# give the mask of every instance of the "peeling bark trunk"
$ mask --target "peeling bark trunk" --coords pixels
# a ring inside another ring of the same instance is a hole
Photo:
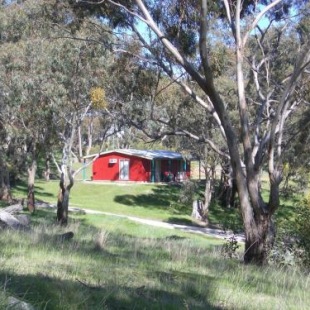
[[[33,160],[30,167],[28,169],[28,187],[27,202],[27,206],[28,210],[32,213],[35,212],[35,197],[34,188],[35,178],[37,167],[37,165],[36,160]]]
[[[68,170],[69,183],[67,186],[65,183],[65,176],[63,172],[61,175],[60,184],[59,182],[60,190],[58,195],[57,208],[57,220],[60,225],[66,226],[68,222],[68,213],[69,203],[70,191],[74,184],[74,181],[72,176],[70,172]]]
[[[206,181],[204,195],[203,215],[203,221],[207,223],[208,224],[209,207],[211,202],[212,196],[212,182],[211,178],[207,178]]]
[[[201,200],[194,200],[192,206],[192,212],[191,216],[195,219],[201,221],[203,221],[203,204]]]

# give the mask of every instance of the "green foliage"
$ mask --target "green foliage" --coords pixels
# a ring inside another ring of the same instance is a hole
[[[234,235],[233,234],[230,238],[226,239],[226,241],[223,245],[221,249],[221,251],[224,257],[229,258],[238,258],[239,256],[237,252],[237,251],[240,247],[240,245]]]
[[[273,247],[270,251],[268,255],[268,263],[273,266],[282,267],[302,267],[304,262],[303,257],[303,251],[300,247],[295,237],[292,232],[290,234],[286,229],[286,232],[280,232],[277,234],[276,241]]]
[[[0,69],[1,107],[0,120],[3,125],[1,129],[1,138],[8,141],[8,146],[6,150],[1,149],[1,153],[7,155],[4,159],[5,163],[11,167],[10,171],[11,175],[18,175],[24,172],[31,161],[39,156],[43,157],[48,153],[57,152],[64,142],[81,122],[89,107],[91,88],[104,84],[108,52],[103,45],[110,40],[109,34],[103,37],[101,31],[104,26],[96,20],[85,20],[76,27],[76,19],[66,1],[37,1],[29,0],[0,6],[0,26],[1,34]],[[105,103],[97,100],[93,106],[105,107]],[[80,39],[73,41],[73,35]]]
[[[183,204],[189,206],[187,207],[191,208],[193,201],[199,198],[199,193],[200,185],[198,181],[194,181],[188,179],[181,183],[181,188],[179,196],[179,202]]]
[[[90,96],[92,103],[93,107],[98,110],[103,109],[107,107],[107,104],[105,96],[105,92],[103,88],[99,87],[92,87],[90,90]]]
[[[296,226],[298,241],[299,244],[304,251],[304,263],[309,266],[310,266],[310,194],[308,194],[301,202],[301,203],[298,209],[298,213],[296,219]]]
[[[310,196],[308,194],[303,198],[299,198],[294,200],[288,201],[288,205],[282,205],[276,215],[277,229],[277,234],[274,246],[269,254],[269,262],[274,265],[281,266],[300,266],[308,268],[310,264]]]

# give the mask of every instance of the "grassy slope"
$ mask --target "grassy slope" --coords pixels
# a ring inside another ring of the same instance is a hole
[[[191,212],[191,207],[185,208],[176,203],[178,199],[179,187],[164,185],[142,184],[105,184],[103,183],[99,184],[88,182],[76,182],[71,190],[70,201],[71,206],[119,214],[130,215],[145,218],[157,219],[169,222],[179,222],[193,224],[192,220],[190,216]],[[47,182],[38,180],[36,183],[35,189],[36,193],[36,199],[47,201],[55,204],[57,199],[58,187],[58,181],[53,181]],[[19,184],[13,188],[14,197],[26,197],[26,184]]]
[[[191,219],[191,206],[184,207],[178,203],[180,187],[167,185],[141,184],[126,183],[117,185],[117,183],[112,184],[102,183],[76,181],[71,191],[70,202],[71,206],[119,214],[137,216],[137,217],[155,219],[169,222],[194,225],[199,224]],[[221,227],[238,231],[242,230],[242,224],[241,217],[237,209],[229,209],[221,208],[214,204],[210,206],[209,219],[209,224],[218,225]],[[301,198],[297,194],[288,199],[282,200],[280,208],[276,212],[276,220],[279,226],[287,226],[289,221],[293,221],[298,207],[297,200]],[[54,181],[46,182],[42,180],[38,180],[35,187],[36,191],[36,198],[42,200],[56,204],[58,188],[58,181]],[[13,193],[15,197],[26,197],[26,184],[19,184],[13,188]],[[265,189],[262,197],[267,201],[268,199],[268,193]],[[266,188],[267,181],[263,180],[263,188]]]
[[[224,259],[219,249],[221,241],[199,236],[193,236],[181,232],[149,227],[119,218],[106,216],[77,216],[71,220],[69,229],[75,232],[74,240],[63,244],[52,237],[63,230],[53,224],[55,214],[47,211],[39,211],[32,218],[33,223],[38,225],[34,234],[0,233],[0,309],[6,295],[13,295],[30,302],[40,309],[188,309],[306,309],[310,303],[309,289],[310,277],[294,269],[287,270],[270,267],[261,269],[251,266],[244,266],[237,261]],[[186,210],[177,205],[178,187],[143,184],[115,185],[76,182],[73,188],[70,203],[74,206],[110,212],[171,221],[190,221],[190,207]],[[54,181],[47,183],[39,180],[36,185],[37,198],[55,203],[58,190],[58,182]],[[224,210],[214,206],[210,213],[212,223],[227,221],[229,225],[239,221],[235,210]],[[14,189],[15,196],[25,197],[25,186],[21,184]],[[285,217],[292,213],[291,201],[281,211]]]
[[[21,233],[4,232],[0,233],[0,288],[0,304],[4,305],[6,296],[15,296],[31,303],[39,309],[175,309],[306,309],[310,303],[310,278],[296,270],[276,270],[272,268],[259,268],[251,266],[245,266],[234,260],[224,259],[219,249],[219,241],[175,231],[149,227],[118,218],[106,216],[78,216],[72,219],[70,225],[66,230],[74,231],[75,237],[72,241],[60,242],[55,236],[65,230],[52,224],[55,215],[49,211],[39,211],[32,218],[35,229],[32,233]]]

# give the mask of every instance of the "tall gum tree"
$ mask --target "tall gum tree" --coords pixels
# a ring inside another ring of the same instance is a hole
[[[225,0],[217,2],[204,0],[198,1],[151,1],[135,0],[130,2],[106,0],[93,2],[79,1],[75,4],[78,9],[91,12],[95,11],[110,18],[111,23],[121,28],[131,29],[144,50],[144,55],[158,66],[201,106],[212,115],[226,143],[233,174],[238,192],[246,239],[244,257],[246,263],[265,264],[274,234],[272,217],[279,204],[279,188],[282,177],[282,162],[286,133],[286,124],[289,117],[303,102],[298,90],[303,87],[303,77],[308,71],[310,55],[309,42],[309,31],[297,29],[309,12],[309,4],[305,1],[264,0],[258,1]],[[227,44],[234,49],[235,61],[234,73],[235,87],[238,97],[238,125],[234,124],[231,113],[226,109],[229,98],[222,97],[216,82],[209,52],[212,48],[213,35],[209,33],[211,19],[216,17],[217,24],[224,30],[230,29],[230,35],[226,31]],[[275,81],[273,61],[282,55],[274,49],[273,54],[264,47],[269,32],[275,28],[279,29],[278,42],[284,38],[288,30],[295,34],[301,31],[303,36],[295,38],[296,51],[290,61],[291,65],[286,71],[286,77],[279,81]],[[260,182],[260,174],[264,165],[268,166],[269,182],[269,199],[265,202],[262,197]],[[207,97],[201,98],[186,80],[178,78],[183,74],[187,77],[188,81],[196,83]],[[255,94],[247,92],[250,87],[249,72],[254,76],[252,82],[255,87]],[[216,150],[216,141],[206,141],[208,146]],[[250,50],[255,55],[249,55],[249,41],[256,46]],[[191,48],[197,40],[198,52]],[[254,56],[260,53],[259,62]],[[262,23],[268,24],[263,28]]]
[[[60,182],[61,202],[68,203],[70,190],[73,185],[71,173],[71,168],[70,158],[77,128],[82,122],[90,107],[89,91],[92,87],[104,85],[103,78],[107,54],[108,33],[103,37],[101,24],[93,20],[85,20],[77,26],[70,9],[65,2],[53,1],[14,1],[0,5],[1,50],[0,55],[0,76],[1,104],[0,119],[1,123],[0,134],[2,139],[0,161],[0,198],[9,200],[9,173],[14,169],[21,175],[25,170],[28,174],[28,207],[32,212],[35,206],[34,185],[39,156],[53,152],[59,152],[59,148],[63,147],[62,167],[60,171]],[[59,211],[59,222],[63,224],[67,223],[67,210]]]

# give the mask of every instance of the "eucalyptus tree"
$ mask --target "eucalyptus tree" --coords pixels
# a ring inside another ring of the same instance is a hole
[[[3,98],[7,103],[6,107],[12,118],[5,117],[9,114],[4,115],[6,127],[11,129],[8,138],[10,142],[9,147],[10,152],[6,159],[11,166],[18,170],[26,169],[28,176],[28,207],[30,211],[34,211],[35,204],[34,189],[34,183],[37,167],[37,159],[55,140],[55,129],[54,115],[61,103],[59,99],[63,97],[63,90],[59,81],[55,81],[55,74],[51,70],[50,61],[53,42],[46,40],[46,36],[52,32],[51,23],[47,23],[43,13],[46,8],[43,2],[24,1],[19,3],[13,2],[1,7],[1,15],[2,45],[1,54]]]
[[[305,22],[309,13],[309,4],[305,1],[257,1],[225,0],[218,2],[204,0],[198,1],[117,1],[107,0],[105,1],[79,1],[74,3],[76,10],[109,16],[111,24],[132,33],[145,59],[154,66],[157,66],[212,116],[226,145],[233,174],[237,186],[246,239],[244,258],[245,262],[265,263],[268,249],[272,244],[273,226],[272,217],[279,204],[279,186],[282,179],[283,155],[285,151],[283,147],[287,132],[286,122],[304,101],[297,90],[304,87],[303,82],[309,66],[309,30],[306,26]],[[214,37],[211,28],[222,29],[221,40],[233,50],[234,60],[232,64],[234,72],[232,77],[235,82],[232,91],[237,94],[236,107],[230,109],[230,98],[222,94],[216,80],[216,68],[210,57],[214,47]],[[263,201],[260,183],[260,173],[265,164],[268,168],[270,196],[267,202]],[[284,67],[282,51],[273,47],[285,43],[288,36],[294,38],[295,52],[286,59],[288,65]],[[213,139],[205,139],[205,143],[216,152],[220,150]],[[198,86],[203,96],[194,91],[193,84]],[[284,74],[277,78],[277,71],[280,68]],[[271,43],[272,32],[277,34]]]
[[[57,110],[57,115],[54,114],[54,120],[60,130],[57,130],[57,134],[62,145],[62,151],[61,162],[58,166],[61,177],[60,185],[61,189],[58,201],[58,221],[62,224],[67,224],[68,208],[68,199],[71,187],[73,186],[72,163],[72,152],[73,146],[78,130],[86,116],[93,110],[98,107],[92,106],[93,102],[90,95],[92,87],[99,85],[100,87],[104,82],[103,75],[105,68],[105,63],[108,57],[106,51],[97,44],[91,43],[86,39],[88,35],[84,28],[83,31],[76,32],[76,36],[82,40],[73,40],[69,38],[59,39],[52,49],[51,66],[54,76],[55,82],[63,87],[63,97],[61,98],[62,104],[58,105]],[[62,55],[66,55],[65,60]]]
[[[0,23],[2,48],[0,53],[1,75],[1,94],[2,102],[5,108],[1,110],[0,116],[2,121],[1,133],[7,142],[2,147],[8,149],[9,155],[1,158],[1,179],[5,179],[4,167],[8,166],[13,167],[18,160],[21,169],[26,168],[28,172],[28,203],[30,210],[34,209],[34,179],[36,172],[36,162],[40,154],[54,152],[61,148],[62,154],[60,169],[61,174],[59,207],[66,210],[58,212],[58,221],[65,224],[67,220],[68,195],[73,184],[73,179],[71,173],[71,158],[72,146],[77,130],[91,106],[90,91],[92,87],[104,87],[105,81],[104,74],[108,55],[106,45],[109,40],[108,35],[102,36],[103,26],[95,20],[88,19],[77,26],[73,15],[69,7],[64,4],[59,7],[55,1],[30,1],[13,2],[1,7],[1,14],[2,18]],[[64,177],[68,173],[68,186]]]
[[[46,130],[46,118],[43,118],[45,111],[46,101],[38,90],[42,84],[46,84],[46,80],[42,74],[42,52],[36,44],[38,41],[33,34],[33,21],[25,12],[24,8],[14,3],[10,3],[0,7],[1,21],[1,51],[0,56],[2,101],[6,108],[1,109],[2,128],[6,137],[4,145],[6,149],[2,154],[6,154],[6,165],[10,167],[10,172],[16,173],[25,168],[28,170],[28,204],[31,211],[34,207],[34,196],[33,187],[36,168],[36,155],[38,151],[38,139],[42,140],[43,135]],[[42,121],[38,121],[42,117]],[[5,175],[9,175],[6,171]]]
[[[118,117],[124,120],[127,125],[135,128],[141,131],[140,138],[151,145],[159,142],[166,147],[173,148],[181,152],[186,156],[189,154],[201,157],[205,170],[206,178],[203,209],[202,211],[204,220],[207,221],[208,210],[214,188],[213,172],[218,161],[213,151],[205,147],[205,140],[211,137],[216,138],[219,146],[224,147],[224,141],[220,138],[215,131],[214,124],[206,111],[195,104],[194,100],[181,90],[177,84],[173,82],[157,67],[148,62],[147,58],[144,57],[136,58],[132,56],[137,52],[137,46],[134,40],[129,39],[124,43],[126,52],[117,56],[111,68],[113,75],[113,80],[112,87],[108,90],[109,100],[116,100],[120,106]],[[137,135],[136,129],[134,137],[130,138],[129,144],[138,143],[133,140]],[[223,157],[227,159],[227,155],[223,152],[219,151]]]

